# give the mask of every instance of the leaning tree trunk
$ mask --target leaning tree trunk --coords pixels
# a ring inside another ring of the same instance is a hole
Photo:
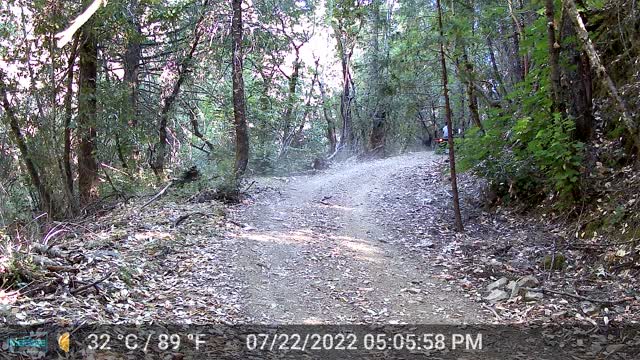
[[[572,0],[564,0],[565,11],[568,11],[568,15],[573,23],[575,30],[582,45],[589,58],[591,65],[599,76],[605,88],[607,88],[617,105],[622,117],[623,122],[628,131],[631,135],[633,143],[640,151],[640,141],[638,125],[635,121],[625,101],[620,95],[616,86],[602,63],[598,54],[590,38],[587,30],[577,9],[575,2]]]
[[[199,43],[202,33],[200,27],[206,15],[208,1],[205,1],[202,8],[202,12],[195,26],[194,33],[194,38],[189,51],[183,59],[178,69],[177,80],[170,92],[162,101],[162,105],[159,115],[158,131],[159,137],[155,152],[155,157],[152,168],[159,178],[163,175],[166,156],[167,134],[167,128],[170,112],[178,97],[182,85],[186,79],[190,69],[194,55]]]
[[[240,179],[246,170],[249,156],[249,143],[246,116],[246,107],[244,94],[243,67],[243,58],[242,43],[243,35],[242,12],[242,0],[232,0],[232,8],[233,12],[232,19],[232,76],[233,98],[234,115],[235,137],[235,164],[234,173],[236,181]]]
[[[46,212],[53,218],[57,217],[58,213],[58,208],[54,202],[52,194],[44,182],[42,181],[23,133],[22,132],[15,112],[8,99],[3,70],[0,70],[0,93],[2,105],[5,112],[5,116],[8,120],[11,133],[20,152],[21,158],[26,168],[32,183],[39,195],[39,209]]]
[[[78,151],[78,183],[80,206],[85,205],[96,199],[98,195],[97,181],[98,167],[96,159],[96,133],[97,111],[96,86],[97,68],[97,47],[94,27],[94,21],[93,17],[85,23],[81,30],[81,41],[79,53],[79,82],[78,105],[78,125],[77,129],[79,142]]]
[[[453,202],[455,221],[455,227],[458,232],[464,231],[461,216],[459,202],[459,197],[457,185],[457,180],[455,166],[454,143],[454,136],[455,132],[452,126],[452,116],[448,88],[448,78],[444,46],[444,36],[442,20],[442,13],[440,0],[436,0],[436,4],[438,13],[438,19],[440,50],[440,58],[442,73],[443,94],[445,101],[445,114],[447,126],[449,133],[448,140],[451,183],[453,196]]]

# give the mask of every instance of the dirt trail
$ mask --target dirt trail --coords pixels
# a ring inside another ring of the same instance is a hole
[[[348,163],[319,174],[295,178],[282,187],[280,195],[265,197],[249,207],[240,207],[235,215],[237,220],[249,225],[237,233],[239,249],[236,266],[237,274],[244,286],[242,305],[248,320],[263,323],[477,323],[487,320],[479,304],[467,298],[458,289],[434,277],[431,267],[415,251],[387,242],[392,233],[381,226],[382,220],[373,211],[382,191],[390,192],[385,183],[400,170],[427,164],[435,169],[436,163],[443,160],[429,153],[415,153],[386,159],[356,164]],[[393,189],[400,193],[404,189]]]

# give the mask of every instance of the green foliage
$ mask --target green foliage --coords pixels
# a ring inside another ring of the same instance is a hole
[[[0,228],[0,290],[9,289],[16,290],[24,286],[38,276],[36,266],[33,261],[31,250],[27,248],[22,251],[17,250],[21,247],[16,241],[11,239],[4,231],[4,229]]]
[[[574,129],[574,121],[559,114],[549,112],[550,102],[544,91],[531,92],[512,105],[523,110],[519,112],[493,110],[485,124],[485,135],[481,134],[474,128],[462,142],[460,163],[462,171],[470,169],[490,180],[497,192],[507,200],[519,199],[531,202],[542,200],[547,193],[552,192],[560,196],[560,204],[572,201],[579,190],[580,170],[582,160],[583,144],[572,139],[572,133]],[[526,81],[511,95],[516,99],[518,94],[530,89]],[[540,80],[541,87],[546,86],[546,80]],[[533,73],[531,77],[539,75]]]
[[[582,161],[582,157],[583,143],[570,139],[575,125],[573,119],[564,119],[558,114],[554,112],[551,126],[538,125],[539,129],[534,138],[530,141],[527,149],[533,156],[541,171],[546,174],[558,193],[566,199],[573,200],[573,197],[579,186],[580,168]]]
[[[462,170],[471,170],[488,179],[496,192],[506,202],[514,200],[535,204],[551,194],[559,200],[557,204],[561,206],[571,203],[580,190],[580,172],[584,145],[573,138],[575,124],[573,119],[551,112],[550,86],[548,62],[548,43],[546,39],[546,20],[543,12],[523,29],[525,34],[521,42],[521,55],[527,54],[534,65],[530,70],[524,80],[516,83],[507,95],[507,101],[502,103],[504,108],[487,110],[487,120],[483,121],[484,135],[476,129],[468,132],[461,145],[460,162]]]

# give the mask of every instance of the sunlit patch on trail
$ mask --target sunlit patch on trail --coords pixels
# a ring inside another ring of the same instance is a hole
[[[236,236],[238,237],[254,241],[281,244],[308,244],[317,241],[317,238],[311,230],[306,229],[287,233],[280,232],[266,233],[243,233]]]
[[[373,262],[381,262],[383,253],[379,248],[370,244],[369,241],[348,236],[330,236],[330,239],[334,240],[339,247],[348,252],[355,252],[355,259]],[[344,253],[344,250],[339,252]]]
[[[335,204],[321,203],[316,205],[313,207],[320,208],[327,208],[344,211],[353,211],[356,209],[353,207],[348,207]]]
[[[302,321],[302,324],[309,325],[317,325],[325,323],[326,322],[321,319],[317,317],[314,316],[307,318]]]

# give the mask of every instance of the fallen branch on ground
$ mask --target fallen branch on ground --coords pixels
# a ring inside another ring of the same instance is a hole
[[[106,276],[94,282],[89,284],[70,291],[70,294],[74,295],[78,294],[83,291],[93,287],[108,279],[113,273],[114,272],[109,272]]]
[[[175,182],[171,181],[159,192],[144,204],[140,207],[140,209],[144,208],[156,200],[164,194],[169,187],[173,185],[173,183]]]
[[[207,217],[208,215],[208,214],[201,212],[193,212],[181,216],[175,221],[172,227],[174,228],[184,221],[189,217],[193,215],[201,215]]]
[[[251,182],[245,189],[244,191],[243,189],[243,192],[247,192],[255,183],[256,182],[255,180]]]
[[[482,306],[486,309],[487,309],[492,312],[494,316],[495,316],[497,320],[502,320],[502,318],[494,309],[483,303],[482,302]]]
[[[70,272],[75,273],[79,272],[79,269],[69,266],[65,266],[59,265],[61,266],[47,266],[46,269],[51,272]]]

